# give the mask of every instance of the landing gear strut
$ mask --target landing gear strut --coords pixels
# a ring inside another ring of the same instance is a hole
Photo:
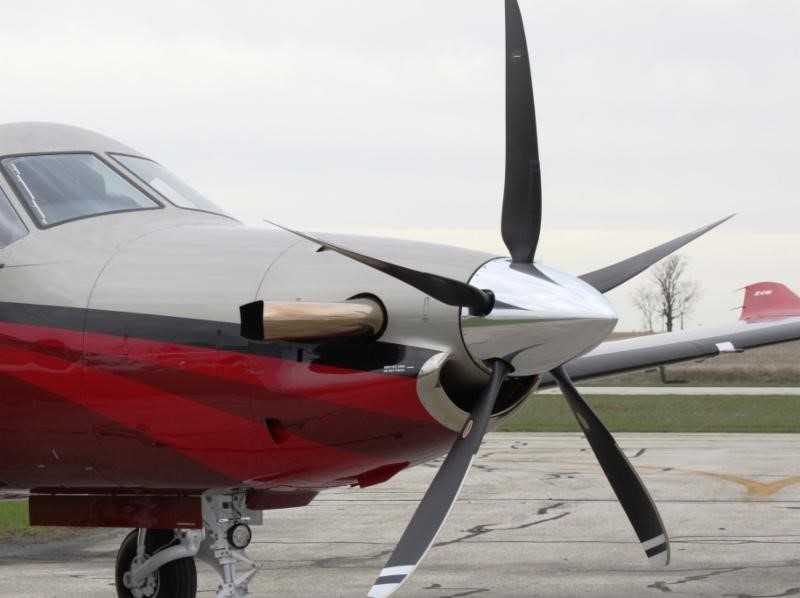
[[[198,557],[218,572],[224,582],[219,586],[216,598],[238,598],[248,596],[248,585],[261,566],[248,557],[244,551],[250,541],[251,535],[249,528],[250,523],[261,524],[261,512],[251,512],[246,509],[244,503],[244,493],[235,495],[207,495],[203,497],[203,513],[206,538],[200,548]],[[244,566],[244,573],[237,572],[238,566]]]
[[[204,528],[200,530],[188,529],[171,530],[159,529],[141,529],[132,531],[124,540],[118,554],[116,568],[116,585],[118,598],[195,598],[197,581],[195,556],[207,563],[222,576],[222,581],[215,598],[241,598],[249,596],[248,585],[261,566],[248,557],[244,551],[251,539],[250,524],[262,524],[262,512],[248,510],[245,506],[245,493],[227,494],[206,493],[202,498]]]

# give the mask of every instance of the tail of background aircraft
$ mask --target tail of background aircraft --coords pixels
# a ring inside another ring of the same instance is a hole
[[[771,319],[795,316],[800,316],[800,298],[783,284],[775,282],[760,282],[746,286],[744,299],[740,319],[750,322]]]

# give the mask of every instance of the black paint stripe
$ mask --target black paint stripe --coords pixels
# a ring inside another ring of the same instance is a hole
[[[0,302],[0,321],[5,321],[10,323],[31,325],[79,331],[83,331],[85,316],[85,310],[81,308],[73,308],[6,302]]]
[[[393,376],[416,377],[421,367],[436,351],[429,349],[382,342],[360,342],[344,340],[335,340],[322,343],[262,342],[249,341],[241,336],[239,323],[222,322],[167,316],[66,307],[5,302],[0,302],[0,320],[11,323],[125,337],[258,355],[359,371],[379,371]]]
[[[402,583],[407,576],[408,575],[394,575],[388,576],[379,577],[376,581],[374,585],[380,585],[389,584]]]
[[[666,543],[660,544],[662,545],[657,546],[645,551],[647,558],[651,557],[666,551],[668,547]]]

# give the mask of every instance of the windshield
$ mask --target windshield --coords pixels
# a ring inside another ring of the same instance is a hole
[[[119,154],[111,154],[111,156],[134,174],[143,182],[152,188],[169,201],[179,207],[183,208],[200,210],[228,216],[222,209],[193,189],[161,165],[148,159]]]
[[[39,226],[46,227],[85,217],[116,212],[158,208],[159,204],[145,195],[93,154],[83,153],[22,156],[3,159],[2,164],[29,212]]]

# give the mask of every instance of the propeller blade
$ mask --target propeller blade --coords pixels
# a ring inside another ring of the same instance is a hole
[[[736,214],[727,217],[627,259],[601,269],[580,276],[580,278],[602,293],[611,290],[637,275],[663,258],[697,238],[730,219]]]
[[[472,315],[486,315],[491,312],[494,304],[494,298],[491,292],[479,289],[466,283],[435,274],[414,270],[349,250],[334,244],[282,226],[269,221],[265,221],[305,239],[393,277],[415,288],[441,302],[450,305],[469,308]]]
[[[505,0],[506,55],[506,154],[505,181],[501,228],[502,236],[514,263],[532,263],[539,238],[541,223],[541,176],[529,56],[521,13],[516,0]]]
[[[468,420],[429,487],[395,549],[368,594],[369,598],[385,598],[394,593],[415,570],[430,548],[449,513],[459,493],[485,434],[491,413],[504,379],[511,366],[500,360],[493,360],[492,365],[492,374]]]
[[[659,514],[650,496],[638,475],[612,436],[581,396],[563,366],[551,371],[585,435],[616,495],[627,515],[641,543],[650,564],[655,567],[666,566],[670,559],[670,550],[668,537]]]

